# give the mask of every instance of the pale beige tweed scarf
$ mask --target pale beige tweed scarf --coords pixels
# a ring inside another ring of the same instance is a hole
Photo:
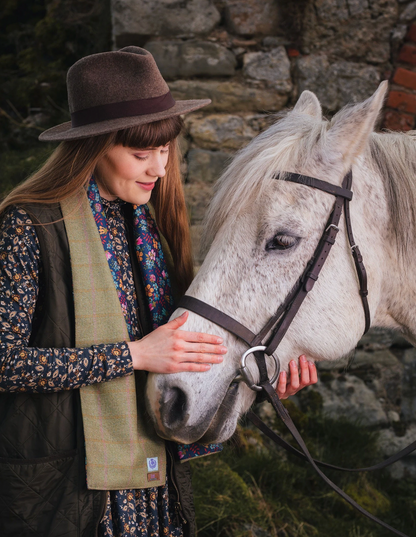
[[[166,453],[164,441],[157,436],[152,426],[145,418],[144,396],[145,372],[135,374],[81,388],[81,402],[86,449],[87,485],[89,489],[106,490],[137,489],[164,485],[166,474]],[[61,203],[69,243],[73,284],[75,313],[76,347],[87,347],[97,344],[115,343],[129,340],[127,328],[105,253],[86,193],[83,189],[79,194]]]

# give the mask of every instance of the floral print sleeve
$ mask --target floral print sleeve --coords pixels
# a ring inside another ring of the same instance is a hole
[[[28,346],[36,303],[39,293],[39,275],[41,268],[39,245],[34,226],[24,210],[16,208],[10,211],[3,220],[0,230],[0,391],[21,391],[42,392],[72,389],[112,379],[133,373],[131,356],[126,343],[96,345],[86,348],[50,348],[42,349]]]

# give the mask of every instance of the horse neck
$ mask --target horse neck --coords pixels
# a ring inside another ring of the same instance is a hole
[[[360,200],[358,209],[364,218],[358,223],[364,227],[359,230],[363,240],[359,246],[363,255],[369,278],[369,298],[372,316],[372,326],[399,330],[414,344],[416,344],[416,280],[414,276],[416,268],[416,252],[412,249],[401,252],[390,216],[383,180],[379,175],[374,174],[374,168],[368,168],[364,165],[364,173],[359,177],[355,188],[357,196]]]
[[[397,329],[410,340],[416,346],[416,284],[414,276],[416,261],[415,256],[406,255],[406,259],[399,260],[397,253],[394,257],[390,255],[390,265],[391,269],[384,270],[384,276],[382,286],[383,291],[379,306],[376,313],[373,324],[381,327]]]

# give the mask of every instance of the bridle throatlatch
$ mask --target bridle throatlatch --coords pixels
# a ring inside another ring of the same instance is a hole
[[[370,327],[371,322],[368,302],[367,275],[360,251],[354,240],[350,218],[349,205],[353,195],[351,189],[353,172],[349,171],[344,178],[341,187],[315,178],[294,173],[284,173],[284,180],[314,188],[336,196],[334,206],[318,244],[303,273],[276,312],[257,335],[228,315],[198,299],[184,295],[177,306],[192,311],[230,332],[247,344],[249,348],[242,356],[240,370],[233,382],[244,381],[250,389],[260,393],[260,400],[266,398],[272,405],[299,446],[301,451],[294,448],[265,425],[251,410],[247,416],[261,431],[278,444],[297,456],[309,461],[315,470],[328,485],[353,507],[373,521],[397,535],[407,537],[406,535],[388,525],[364,509],[329,479],[317,465],[333,469],[352,472],[377,470],[392,464],[416,449],[416,441],[395,455],[379,464],[367,468],[347,469],[323,463],[312,458],[307,447],[272,385],[277,380],[280,370],[280,364],[275,352],[307,295],[311,291],[334,244],[339,230],[338,226],[343,208],[347,235],[358,278],[360,294],[364,312],[365,322],[364,334]],[[259,372],[259,382],[255,383],[247,369],[246,362],[250,354],[254,355]],[[265,355],[272,356],[274,363],[272,379],[268,378],[267,368]],[[276,174],[273,178],[280,180],[280,174]],[[262,341],[270,334],[266,342]]]

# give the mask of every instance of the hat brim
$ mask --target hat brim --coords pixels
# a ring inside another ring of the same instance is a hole
[[[102,134],[105,134],[142,124],[150,123],[156,121],[180,115],[197,110],[212,103],[210,99],[201,99],[197,100],[189,100],[177,101],[173,107],[164,111],[151,114],[113,119],[73,128],[71,122],[66,122],[46,130],[38,136],[40,141],[59,141],[83,139]]]

